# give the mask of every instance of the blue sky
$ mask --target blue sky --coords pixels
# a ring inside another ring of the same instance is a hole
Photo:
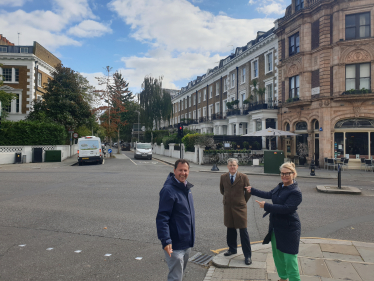
[[[63,65],[81,73],[88,78],[92,85],[97,86],[95,76],[103,75],[105,65],[121,72],[135,94],[140,91],[142,81],[147,74],[156,77],[163,76],[163,84],[165,88],[179,89],[197,76],[205,73],[208,68],[213,68],[237,46],[242,46],[255,37],[257,31],[266,31],[273,27],[274,20],[284,15],[285,8],[290,4],[292,0],[237,0],[233,1],[213,0],[114,0],[110,1],[96,0],[0,0],[0,32],[12,42],[18,45],[18,32],[20,45],[32,45],[33,41],[37,41],[62,60]]]

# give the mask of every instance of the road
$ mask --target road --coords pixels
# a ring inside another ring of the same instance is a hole
[[[132,152],[122,152],[127,156],[122,159],[107,159],[104,165],[66,166],[54,164],[42,164],[39,169],[25,165],[18,169],[0,169],[0,280],[145,280],[166,280],[167,269],[160,243],[157,238],[155,218],[158,207],[158,195],[161,187],[172,167],[156,160],[134,160]],[[374,213],[372,196],[329,195],[317,193],[315,188],[316,184],[333,184],[337,180],[307,179],[301,177],[298,181],[303,194],[303,201],[299,209],[302,226],[302,236],[307,237],[314,236],[374,242]],[[189,181],[194,184],[193,191],[196,214],[196,242],[192,253],[212,254],[212,250],[226,247],[225,237],[226,231],[223,222],[222,196],[219,192],[219,174],[203,173],[192,170],[189,176]],[[248,201],[248,228],[251,241],[258,241],[263,239],[268,227],[268,218],[262,219],[263,210],[259,209],[254,197]],[[279,179],[275,177],[249,176],[251,186],[271,191]],[[189,264],[185,280],[192,281],[203,280],[207,269],[197,265]],[[370,183],[365,179],[355,182],[357,187],[370,188]]]

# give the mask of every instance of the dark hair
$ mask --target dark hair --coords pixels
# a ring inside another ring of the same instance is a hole
[[[176,170],[180,162],[182,164],[187,164],[189,169],[190,167],[189,162],[187,160],[183,159],[179,159],[175,162],[174,169]]]

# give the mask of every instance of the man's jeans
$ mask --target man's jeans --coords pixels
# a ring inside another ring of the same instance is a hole
[[[171,257],[169,257],[168,253],[164,250],[165,255],[167,264],[169,268],[168,281],[182,281],[183,277],[183,274],[187,265],[187,264],[191,250],[191,248],[187,248],[189,249],[181,250],[175,250],[171,253]]]

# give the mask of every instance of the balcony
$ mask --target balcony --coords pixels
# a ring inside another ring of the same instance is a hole
[[[242,111],[239,109],[231,109],[227,111],[227,116],[229,116],[242,115]]]
[[[372,90],[370,89],[362,89],[360,90],[351,90],[343,92],[341,95],[355,95],[368,94],[372,93]]]
[[[210,118],[206,116],[202,117],[199,118],[199,123],[204,123],[210,121]]]
[[[285,103],[284,102],[283,107],[287,107],[288,108],[304,106],[309,105],[312,103],[312,99],[310,97],[309,99],[305,98],[300,98],[299,96],[295,96],[297,97],[287,99]]]
[[[334,100],[341,101],[362,101],[366,100],[373,99],[374,95],[373,91],[370,89],[362,89],[360,90],[351,90],[343,92],[338,96],[334,96]]]
[[[226,116],[224,114],[220,113],[215,113],[217,114],[212,114],[211,119],[212,120],[221,120],[226,119]]]

